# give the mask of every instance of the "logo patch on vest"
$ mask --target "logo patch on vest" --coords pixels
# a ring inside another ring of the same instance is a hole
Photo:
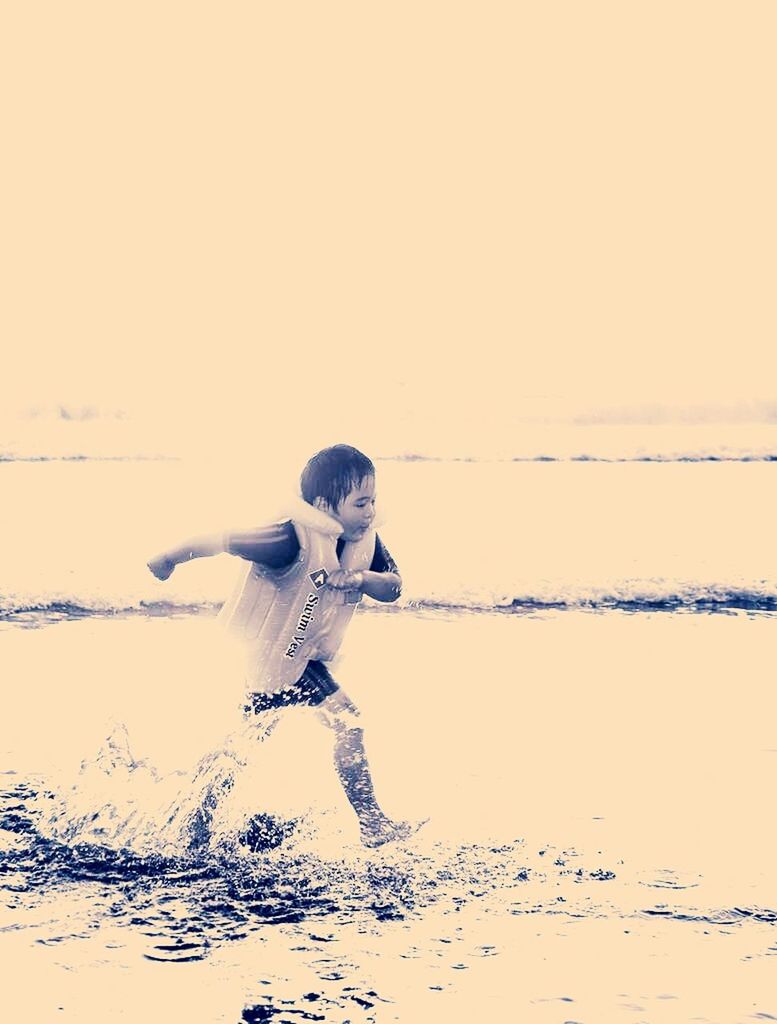
[[[321,589],[326,583],[328,579],[328,572],[323,568],[320,569],[309,574],[309,578],[317,589]]]

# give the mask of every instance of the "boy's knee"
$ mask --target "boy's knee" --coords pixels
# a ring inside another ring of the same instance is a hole
[[[322,709],[317,712],[317,716],[320,721],[339,736],[355,731],[362,732],[357,710],[351,711],[342,710],[334,713],[325,709]]]
[[[355,729],[361,729],[360,715],[358,707],[339,689],[318,706],[316,713],[319,720],[329,728],[339,734]]]
[[[363,746],[363,742],[364,730],[358,726],[350,726],[341,733],[338,738],[338,742],[353,748],[358,748]]]

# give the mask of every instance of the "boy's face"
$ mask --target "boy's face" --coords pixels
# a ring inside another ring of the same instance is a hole
[[[343,539],[351,542],[360,540],[370,528],[375,515],[375,476],[368,476],[361,481],[359,485],[355,486],[334,510],[329,510],[334,517],[343,527]]]

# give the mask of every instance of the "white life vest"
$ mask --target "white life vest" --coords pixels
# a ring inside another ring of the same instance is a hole
[[[310,660],[330,661],[339,649],[347,626],[362,596],[359,592],[334,591],[325,586],[328,575],[339,569],[355,570],[368,569],[372,562],[375,548],[375,531],[371,530],[357,542],[346,542],[339,560],[335,549],[343,528],[333,517],[301,500],[295,506],[290,517],[300,544],[300,554],[292,565],[280,570],[272,570],[256,563],[249,563],[231,597],[222,608],[219,618],[233,636],[242,641],[246,649],[246,688],[253,692],[272,692],[290,686],[300,678]]]

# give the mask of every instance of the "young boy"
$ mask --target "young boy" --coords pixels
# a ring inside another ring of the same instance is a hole
[[[167,580],[178,563],[226,552],[244,559],[249,563],[236,591],[219,614],[229,630],[243,641],[247,654],[247,699],[244,710],[248,717],[270,709],[298,704],[316,707],[318,719],[335,733],[334,764],[345,793],[358,818],[362,842],[371,848],[407,836],[415,829],[409,823],[391,821],[376,803],[357,708],[331,676],[326,664],[336,654],[351,616],[364,593],[380,602],[394,602],[401,592],[401,580],[396,564],[372,527],[375,511],[375,468],[368,458],[352,446],[338,445],[322,450],[310,459],[301,475],[301,498],[287,520],[259,529],[196,539],[152,559],[147,566],[159,580]]]

